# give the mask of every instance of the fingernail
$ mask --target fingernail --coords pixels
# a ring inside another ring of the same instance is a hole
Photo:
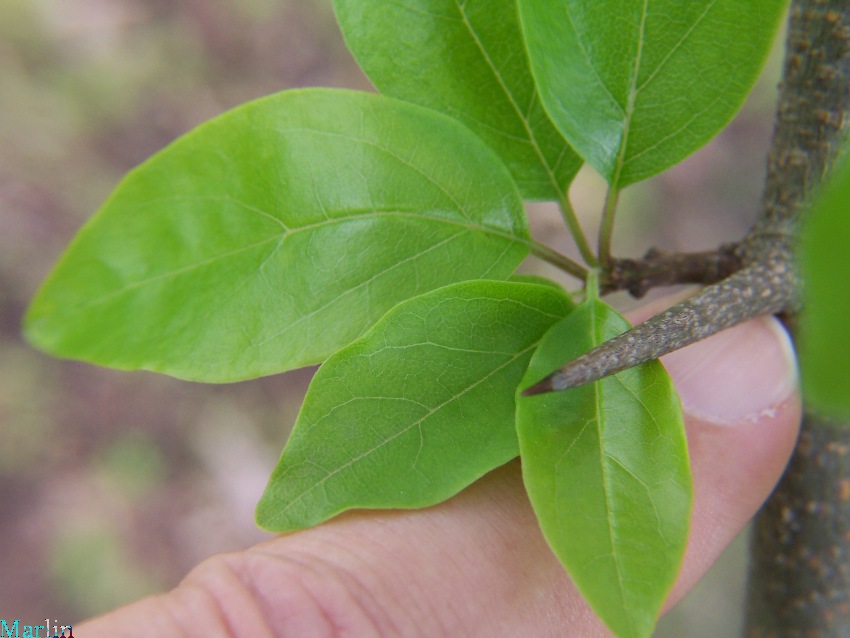
[[[774,416],[777,408],[797,392],[798,376],[796,357],[790,338],[780,322],[772,317],[763,317],[740,325],[661,358],[680,394],[685,412],[700,419],[724,425],[735,425],[757,422],[764,417]]]

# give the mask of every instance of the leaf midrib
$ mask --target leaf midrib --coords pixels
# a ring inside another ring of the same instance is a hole
[[[526,246],[530,245],[530,239],[515,236],[484,225],[476,225],[440,217],[404,211],[367,211],[344,216],[332,218],[294,228],[290,228],[281,233],[270,236],[260,241],[209,258],[204,260],[133,282],[126,286],[85,302],[69,310],[65,315],[67,317],[96,305],[146,286],[185,274],[194,270],[212,265],[217,262],[254,249],[272,242],[282,244],[285,239],[306,230],[314,230],[322,227],[384,217],[390,218],[397,217],[414,219],[454,226],[469,232],[480,232]]]
[[[632,119],[634,115],[636,101],[639,91],[637,83],[639,77],[645,37],[645,31],[649,0],[644,0],[642,7],[641,19],[639,29],[637,48],[629,86],[629,92],[624,113],[624,118],[622,126],[621,141],[619,152],[617,156],[611,183],[613,190],[618,188],[622,170],[624,166],[629,144],[629,138]]]
[[[597,415],[597,424],[598,448],[600,452],[600,467],[604,489],[604,493],[609,543],[611,548],[611,554],[614,561],[617,577],[617,591],[622,607],[629,619],[630,625],[634,626],[634,620],[631,613],[631,609],[626,602],[625,584],[623,582],[623,571],[617,545],[613,533],[615,519],[614,510],[611,505],[612,497],[610,493],[611,481],[608,475],[609,469],[605,460],[606,456],[603,439],[603,415],[604,405],[602,388],[605,380],[592,383]],[[597,305],[594,301],[591,307],[591,324],[593,332],[593,343],[594,347],[605,341],[602,334],[602,327],[598,321],[596,309]]]
[[[634,155],[628,157],[628,151],[630,131],[638,97],[641,92],[646,89],[659,74],[669,60],[683,45],[715,6],[717,0],[712,0],[701,14],[691,25],[642,83],[638,85],[645,39],[645,31],[648,12],[649,0],[644,0],[639,29],[638,43],[626,107],[623,113],[624,119],[623,123],[621,147],[616,160],[614,175],[611,183],[614,188],[618,187],[625,166],[631,163],[651,149],[645,149]],[[664,138],[665,140],[680,133],[687,125],[686,124]]]
[[[455,4],[468,31],[486,64],[490,69],[524,129],[528,139],[524,140],[531,145],[541,165],[544,169],[551,185],[558,196],[562,197],[561,188],[553,169],[544,155],[526,115],[524,114],[490,56],[487,52],[477,33],[469,20],[460,0],[455,0]],[[530,112],[538,98],[536,86],[532,93],[532,101],[528,108]],[[563,149],[559,161],[563,157]]]
[[[517,353],[488,373],[442,403],[430,409],[423,415],[374,447],[364,452],[331,471],[324,477],[296,496],[280,509],[282,513],[287,512],[310,493],[322,486],[329,480],[349,467],[379,450],[415,427],[420,426],[426,420],[448,405],[470,392],[475,388],[537,347],[539,339],[527,347]],[[328,415],[323,415],[316,423]]]

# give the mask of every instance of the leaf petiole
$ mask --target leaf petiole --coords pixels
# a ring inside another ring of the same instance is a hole
[[[599,262],[593,252],[582,228],[578,220],[578,218],[568,198],[563,194],[559,197],[558,204],[559,210],[572,237],[583,259],[587,265],[593,267],[597,266]]]
[[[599,269],[590,269],[585,280],[585,299],[591,301],[596,301],[600,299],[599,282],[600,273]]]
[[[528,245],[531,252],[534,256],[582,280],[586,280],[588,273],[588,269],[565,255],[549,247],[534,240],[529,240]]]
[[[599,244],[598,243],[600,265],[606,270],[611,264],[611,248],[615,216],[620,192],[618,188],[611,186],[606,196],[600,229]]]

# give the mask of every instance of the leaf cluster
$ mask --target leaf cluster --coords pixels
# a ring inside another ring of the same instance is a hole
[[[597,281],[611,266],[610,245],[619,190],[674,165],[711,139],[735,115],[759,73],[784,8],[783,0],[652,0],[334,0],[336,14],[349,48],[381,94],[322,89],[287,91],[243,105],[195,129],[128,174],[98,213],[83,228],[37,294],[25,319],[28,339],[53,354],[125,369],[147,369],[194,381],[234,382],[321,362],[291,435],[256,512],[259,525],[278,532],[309,527],[351,508],[420,508],[449,498],[494,468],[520,455],[525,483],[545,537],[591,605],[618,636],[648,636],[681,562],[687,538],[692,492],[682,415],[676,392],[662,366],[655,361],[573,391],[526,398],[520,392],[554,369],[629,327],[625,319],[599,298]],[[591,247],[568,198],[569,185],[584,162],[610,183],[597,249]],[[556,201],[584,263],[576,263],[530,237],[523,200]],[[553,283],[513,275],[528,254],[548,260],[588,283],[581,304]]]

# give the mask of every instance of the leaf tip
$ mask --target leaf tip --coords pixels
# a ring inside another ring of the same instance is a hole
[[[280,533],[292,531],[292,526],[288,526],[281,520],[279,504],[270,501],[265,493],[256,506],[254,513],[254,519],[256,526],[264,531],[274,533]]]

